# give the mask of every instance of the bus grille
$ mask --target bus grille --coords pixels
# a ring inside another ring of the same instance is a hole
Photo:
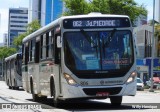
[[[119,93],[122,89],[122,87],[115,87],[111,88],[83,88],[84,93],[87,95],[95,95],[99,92],[107,92],[111,95],[114,95]]]

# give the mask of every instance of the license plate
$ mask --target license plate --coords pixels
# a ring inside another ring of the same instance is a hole
[[[109,96],[109,93],[107,92],[98,92],[97,91],[96,96]]]

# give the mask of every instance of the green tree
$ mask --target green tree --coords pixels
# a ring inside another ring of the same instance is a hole
[[[160,24],[155,24],[155,34],[154,32],[155,36],[156,37],[160,38]]]
[[[65,7],[68,9],[62,14],[66,16],[71,15],[72,15],[87,14],[88,12],[89,6],[87,2],[85,1],[87,0],[63,0],[65,4]]]
[[[147,16],[147,11],[144,5],[139,5],[133,0],[63,0],[67,9],[65,13],[62,15],[73,15],[86,14],[92,12],[100,12],[104,14],[113,14],[128,15],[131,19],[132,23],[138,16],[143,15]]]
[[[33,21],[27,25],[27,33],[30,34],[34,32],[40,28],[41,28],[41,26],[38,20],[35,20]]]
[[[23,38],[27,36],[29,34],[26,32],[22,34],[21,34],[14,38],[13,43],[14,45],[18,46],[22,44],[22,42]]]
[[[91,10],[87,13],[94,12],[100,12],[104,14],[109,14],[109,10],[110,8],[108,2],[105,0],[92,0],[92,3],[91,0],[90,1],[90,3],[89,3],[91,7]]]
[[[25,33],[21,34],[14,38],[13,43],[14,45],[18,47],[19,46],[23,43],[22,42],[23,38],[24,38],[28,35],[34,32],[40,28],[41,27],[39,21],[37,20],[36,20],[32,21],[32,22],[28,24],[26,28],[27,28],[27,31]]]
[[[156,22],[155,26],[155,30],[154,34],[156,38],[155,38],[157,43],[157,47],[156,45],[157,49],[157,56],[160,57],[160,24],[157,24]]]
[[[109,13],[114,14],[128,15],[130,18],[132,22],[133,24],[133,22],[137,17],[141,15],[145,15],[145,16],[147,15],[147,11],[145,7],[143,6],[145,5],[139,5],[133,0],[107,0],[110,7]]]
[[[16,53],[16,49],[15,48],[5,47],[0,47],[0,59],[3,59],[15,53]]]

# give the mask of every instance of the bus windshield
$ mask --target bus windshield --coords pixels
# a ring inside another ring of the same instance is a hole
[[[120,70],[128,68],[128,69],[133,65],[134,59],[133,49],[132,36],[131,32],[128,30],[121,30],[101,31],[87,31],[81,30],[83,31],[71,32],[65,32],[64,35],[64,53],[66,66],[73,71],[103,71],[116,70]]]

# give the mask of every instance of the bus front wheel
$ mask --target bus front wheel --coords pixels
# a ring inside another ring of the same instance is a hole
[[[54,104],[55,107],[59,107],[60,105],[60,101],[57,97],[56,99],[56,90],[54,80],[52,77],[50,81],[50,86],[51,96],[53,96],[53,100]]]
[[[110,99],[111,104],[114,106],[120,106],[122,102],[122,96],[111,96]]]

